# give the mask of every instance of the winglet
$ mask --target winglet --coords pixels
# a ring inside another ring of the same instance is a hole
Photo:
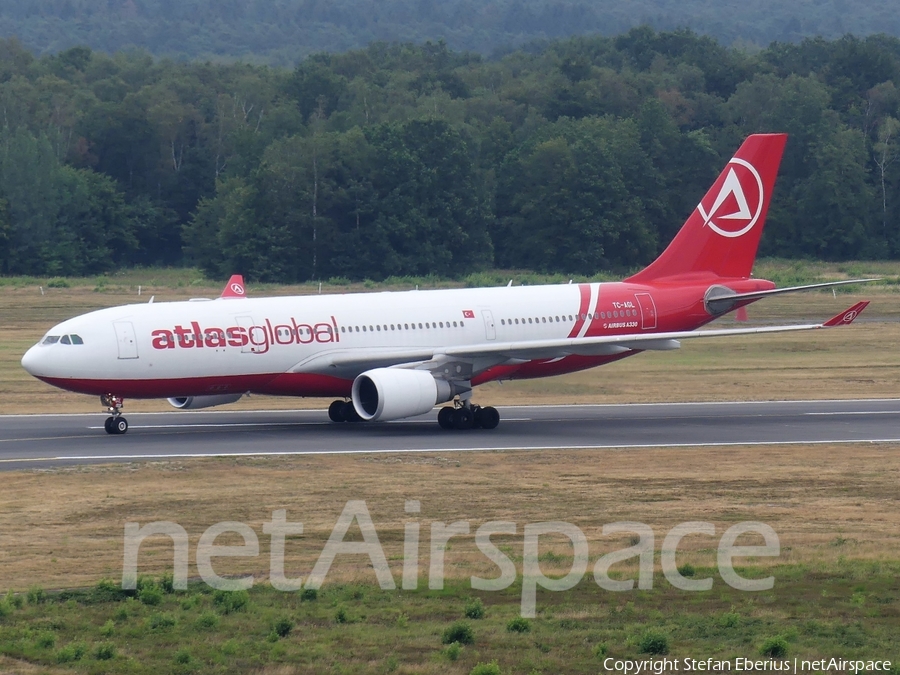
[[[847,325],[853,322],[858,316],[868,305],[870,301],[861,301],[822,324],[822,327],[833,327],[841,325]]]
[[[228,299],[233,298],[246,298],[244,283],[242,275],[235,274],[231,277],[225,287],[220,297]]]

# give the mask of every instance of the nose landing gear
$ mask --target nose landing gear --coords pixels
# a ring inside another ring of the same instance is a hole
[[[126,433],[129,426],[127,420],[122,414],[122,410],[124,403],[123,399],[113,394],[105,394],[100,397],[100,402],[111,416],[105,420],[104,427],[107,433],[113,435],[118,435]]]

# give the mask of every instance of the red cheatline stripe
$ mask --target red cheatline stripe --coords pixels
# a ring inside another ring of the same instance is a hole
[[[577,337],[585,321],[581,317],[587,313],[589,307],[591,290],[589,284],[579,284],[580,298],[580,306],[574,327],[570,332],[568,336],[570,338]]]

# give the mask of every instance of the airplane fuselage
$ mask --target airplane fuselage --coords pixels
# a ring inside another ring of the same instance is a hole
[[[57,325],[23,357],[23,364],[32,374],[55,386],[80,393],[138,398],[201,396],[249,392],[293,396],[349,396],[354,377],[367,368],[342,360],[341,355],[363,353],[377,360],[379,353],[399,349],[421,352],[423,361],[451,347],[497,343],[692,330],[714,319],[704,300],[711,286],[724,286],[739,293],[774,288],[771,282],[755,279],[721,279],[699,274],[696,279],[679,279],[666,284],[601,283],[235,299],[200,300],[138,304],[98,310]],[[472,386],[493,380],[551,376],[592,367],[641,351],[629,350],[609,353],[484,361],[476,365],[471,377]]]

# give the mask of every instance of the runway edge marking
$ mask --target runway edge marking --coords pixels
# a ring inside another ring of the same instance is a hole
[[[601,445],[574,446],[570,445],[519,447],[432,448],[387,450],[378,449],[370,450],[312,450],[261,452],[157,454],[63,456],[39,458],[22,458],[0,459],[0,464],[41,462],[116,460],[187,459],[245,457],[271,457],[329,455],[431,453],[533,451],[568,450],[606,450],[661,449],[718,447],[744,447],[790,445],[863,444],[900,444],[900,438],[881,439],[820,440],[806,441],[773,441],[673,444]]]

